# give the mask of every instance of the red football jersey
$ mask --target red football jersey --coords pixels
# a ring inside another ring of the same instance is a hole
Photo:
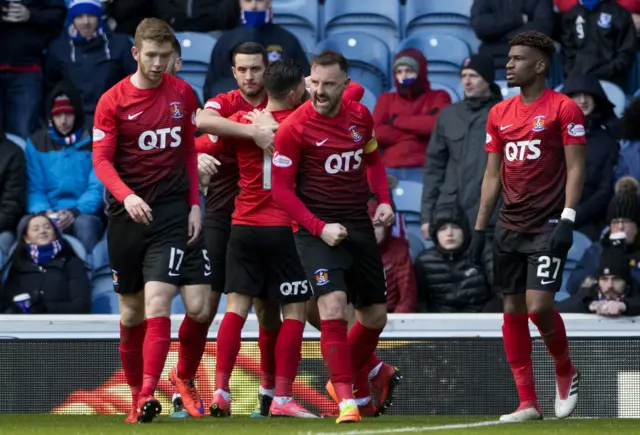
[[[337,117],[331,118],[319,114],[312,105],[311,101],[307,101],[281,124],[275,136],[275,150],[273,158],[273,168],[274,186],[278,177],[285,179],[295,178],[297,195],[306,209],[303,213],[297,216],[291,215],[293,219],[313,233],[318,234],[324,223],[359,224],[371,226],[371,222],[367,212],[367,203],[370,198],[370,193],[364,161],[364,154],[376,150],[375,141],[370,141],[373,137],[373,119],[366,107],[355,101],[343,101]]]
[[[291,226],[293,219],[278,205],[272,199],[270,186],[272,165],[270,156],[257,146],[253,141],[227,138],[224,144],[234,149],[237,156],[240,175],[239,186],[240,190],[235,200],[235,210],[232,216],[232,224],[259,226]],[[272,111],[273,116],[279,124],[292,114],[293,110]],[[233,121],[245,124],[251,123],[242,117],[248,112],[239,112],[228,118]]]
[[[164,73],[160,86],[153,89],[140,89],[131,84],[131,76],[126,77],[102,95],[96,107],[93,135],[93,158],[96,174],[108,190],[109,213],[111,217],[127,215],[122,202],[127,195],[135,193],[151,206],[155,201],[165,201],[177,196],[189,194],[189,205],[200,205],[197,183],[197,158],[194,145],[196,100],[192,89],[185,81]]]
[[[526,106],[518,95],[494,106],[490,111],[487,123],[486,151],[504,154],[501,170],[504,203],[499,218],[500,223],[504,228],[526,233],[533,233],[551,230],[550,221],[559,219],[564,206],[566,175],[564,146],[586,144],[583,113],[574,101],[566,95],[547,89],[539,99]]]
[[[199,153],[207,153],[216,157],[221,162],[218,173],[212,177],[207,193],[205,209],[205,223],[210,218],[216,216],[230,216],[234,209],[234,200],[238,190],[239,174],[236,155],[233,148],[224,146],[223,138],[213,135],[207,135],[197,142]],[[236,89],[232,91],[222,94],[208,100],[204,107],[218,112],[222,117],[227,118],[238,112],[248,112],[254,109],[263,110],[268,100],[267,95],[256,108],[244,99],[240,90]]]

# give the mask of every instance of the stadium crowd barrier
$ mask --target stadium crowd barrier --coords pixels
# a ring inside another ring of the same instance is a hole
[[[124,379],[118,354],[119,318],[113,315],[43,316],[0,316],[0,413],[127,413],[130,408],[130,395]],[[404,415],[496,415],[512,411],[517,405],[516,389],[504,353],[501,337],[502,316],[498,314],[415,314],[411,315],[390,315],[377,352],[381,359],[400,368],[404,376],[389,414]],[[640,417],[640,318],[607,319],[589,315],[564,315],[574,361],[582,373],[579,404],[575,415],[585,417]],[[259,351],[256,340],[258,331],[256,316],[251,314],[243,331],[243,345],[231,381],[233,395],[232,410],[234,415],[249,414],[255,405],[259,380]],[[330,411],[333,407],[324,390],[327,374],[321,358],[318,331],[306,325],[302,360],[294,391],[301,404],[318,413]],[[533,356],[537,390],[545,415],[552,416],[555,390],[553,365],[535,327],[530,325],[534,339]],[[210,331],[210,339],[198,375],[198,385],[205,401],[210,400],[214,391],[215,337],[222,317],[217,317]],[[168,369],[177,362],[177,334],[183,316],[172,316],[172,346],[156,397],[162,402],[164,413],[169,409],[173,390],[167,378]]]

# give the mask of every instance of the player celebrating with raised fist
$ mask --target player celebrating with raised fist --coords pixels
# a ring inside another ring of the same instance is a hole
[[[161,405],[153,396],[170,347],[170,320],[171,302],[181,278],[181,272],[187,241],[196,241],[201,229],[201,214],[199,204],[197,161],[194,144],[196,100],[192,89],[186,82],[165,73],[173,51],[174,34],[170,26],[159,19],[145,19],[137,26],[132,54],[138,63],[137,72],[121,81],[101,96],[97,106],[93,136],[93,159],[96,174],[107,189],[109,222],[107,230],[107,241],[115,291],[119,294],[121,318],[120,355],[127,382],[132,391],[133,405],[127,422],[151,422],[161,411]]]
[[[510,42],[509,60],[507,64],[507,82],[510,87],[520,87],[521,94],[498,104],[491,109],[487,123],[486,149],[488,160],[482,186],[481,201],[470,252],[476,264],[481,265],[485,238],[484,231],[494,210],[502,186],[504,202],[495,231],[494,262],[495,285],[503,292],[504,311],[503,336],[505,351],[513,373],[520,399],[520,407],[514,412],[500,417],[504,421],[522,421],[539,419],[543,417],[536,396],[531,357],[532,345],[528,323],[529,319],[536,325],[549,352],[555,361],[556,383],[555,415],[560,419],[569,416],[577,406],[579,373],[572,363],[564,323],[554,306],[554,294],[561,288],[564,264],[573,240],[573,224],[582,192],[585,173],[585,133],[583,112],[570,98],[546,87],[545,77],[550,67],[555,45],[550,38],[536,31],[527,31],[516,35]]]

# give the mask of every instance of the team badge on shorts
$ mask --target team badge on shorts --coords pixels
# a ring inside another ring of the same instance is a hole
[[[169,105],[169,109],[172,116],[172,118],[177,119],[181,118],[184,116],[181,109],[182,103],[180,102],[171,102]]]
[[[325,285],[329,283],[328,274],[328,270],[326,269],[318,269],[315,273],[316,286],[321,286]]]
[[[541,116],[537,116],[534,118],[532,131],[537,132],[539,132],[545,130],[545,120],[547,117],[543,115],[539,115]]]
[[[117,271],[112,269],[112,283],[115,289],[119,284],[119,276]]]
[[[354,143],[357,143],[363,140],[363,138],[356,130],[356,126],[354,125],[352,125],[348,130],[354,141]]]

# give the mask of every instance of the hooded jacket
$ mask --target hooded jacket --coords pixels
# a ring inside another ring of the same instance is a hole
[[[418,293],[419,305],[429,312],[453,313],[460,312],[481,312],[492,296],[486,283],[485,276],[471,261],[468,257],[468,249],[471,239],[471,233],[465,212],[456,205],[445,204],[437,207],[431,220],[430,235],[436,246],[425,250],[416,258],[415,264],[418,287]],[[447,223],[454,223],[462,229],[464,236],[463,244],[457,249],[453,251],[446,250],[438,244],[437,230]]]
[[[410,250],[408,240],[392,236],[393,227],[387,227],[384,241],[378,244],[382,259],[386,279],[387,289],[387,311],[390,313],[413,313],[417,312],[417,294],[415,274],[410,255]],[[378,203],[374,200],[368,202],[368,210],[369,216],[373,218]]]
[[[401,84],[394,78],[397,91],[383,93],[378,99],[374,109],[373,116],[377,141],[381,149],[383,161],[386,167],[419,167],[424,164],[428,142],[438,117],[443,108],[451,104],[450,95],[444,90],[431,90],[427,75],[427,60],[418,49],[409,48],[401,51],[396,55],[395,59],[406,56],[417,60],[419,68],[417,80],[411,86],[418,91],[403,95]]]
[[[26,155],[28,180],[27,201],[28,213],[37,213],[48,210],[69,209],[76,215],[97,213],[102,205],[103,195],[103,186],[96,176],[92,165],[92,145],[91,136],[84,128],[84,116],[79,95],[69,83],[61,82],[49,95],[47,101],[47,113],[51,113],[55,97],[63,94],[69,97],[75,112],[75,122],[70,136],[63,137],[53,127],[41,129],[28,138],[26,146]]]
[[[613,82],[625,89],[628,75],[635,59],[637,47],[637,34],[630,13],[613,0],[602,0],[591,10],[585,8],[582,4],[578,4],[562,15],[562,35],[561,39],[563,64],[565,77],[580,73],[593,75],[598,78]]]
[[[23,213],[25,208],[26,170],[25,159],[23,150],[17,145],[7,139],[4,133],[2,123],[0,123],[0,232],[9,231],[14,232]]]
[[[65,32],[50,45],[45,65],[45,88],[48,93],[61,81],[70,82],[80,93],[84,112],[92,118],[98,101],[103,93],[128,75],[136,71],[137,65],[131,53],[132,43],[127,35],[112,32],[107,26],[103,26],[96,36],[90,40],[80,37],[74,37],[74,29],[71,25],[69,30]]]
[[[585,93],[593,96],[596,104],[594,111],[586,117],[586,138],[587,142],[586,153],[586,175],[581,199],[577,212],[575,224],[577,228],[588,223],[596,223],[604,225],[607,206],[613,194],[613,184],[614,172],[618,157],[619,148],[615,136],[613,123],[616,118],[613,109],[613,104],[608,100],[604,91],[597,78],[593,76],[578,74],[566,79],[562,92],[570,96],[577,93]]]
[[[615,182],[625,176],[631,176],[636,179],[640,179],[640,124],[638,121],[640,118],[640,98],[635,98],[626,108],[619,124],[619,136],[621,139],[621,147],[615,173]]]
[[[240,11],[237,0],[161,0],[155,2],[158,17],[169,23],[176,32],[188,31],[205,33],[217,30],[229,30],[234,28],[238,23],[240,16]]]

